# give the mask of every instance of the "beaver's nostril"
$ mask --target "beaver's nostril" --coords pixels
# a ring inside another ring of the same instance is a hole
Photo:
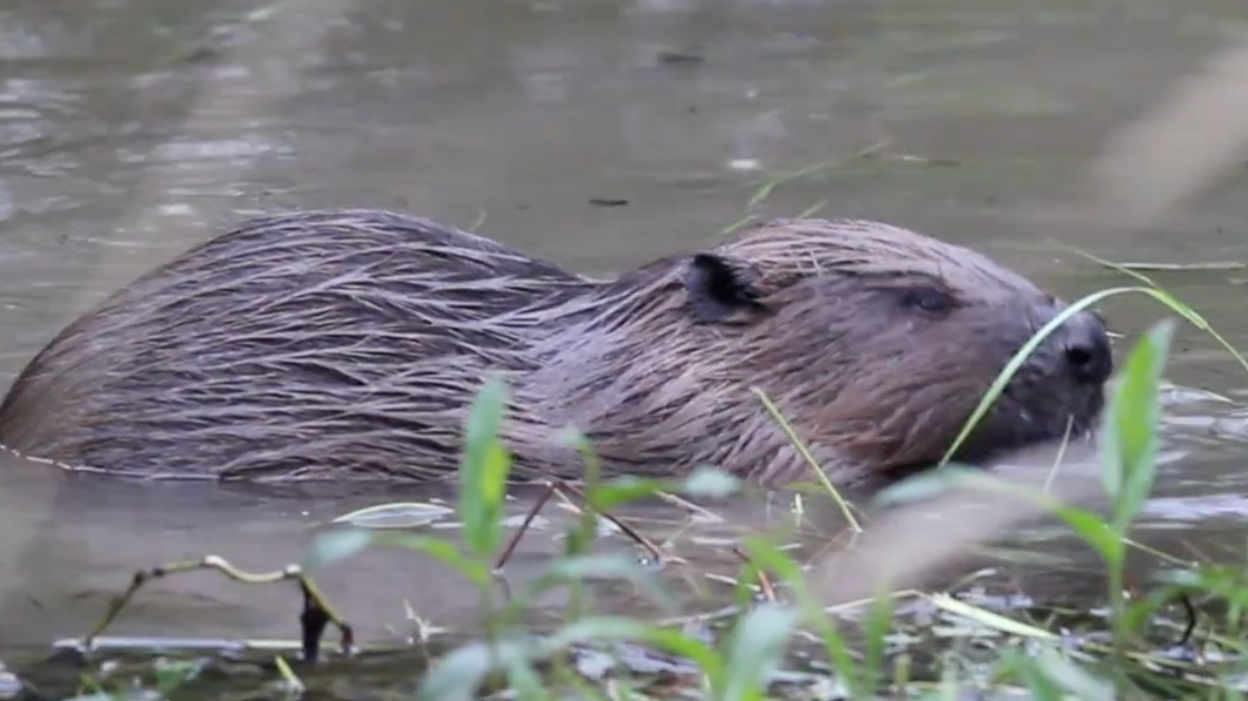
[[[1078,346],[1067,347],[1066,353],[1068,361],[1075,367],[1085,367],[1093,361],[1093,352],[1086,348]]]
[[[1107,381],[1113,370],[1112,353],[1106,336],[1097,323],[1071,328],[1070,337],[1065,347],[1066,362],[1077,380],[1088,383],[1099,384]]]

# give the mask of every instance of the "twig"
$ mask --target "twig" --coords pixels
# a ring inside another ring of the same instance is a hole
[[[1059,445],[1058,451],[1043,487],[1043,491],[1046,495],[1051,492],[1053,481],[1056,477],[1061,467],[1066,451],[1068,447],[1073,429],[1073,414],[1068,419],[1066,429],[1062,441]]]
[[[575,495],[588,507],[617,526],[624,533],[644,548],[657,562],[662,563],[671,559],[666,555],[662,549],[621,520],[607,512],[594,509],[586,494],[577,487],[561,480],[556,483],[558,488]]]
[[[557,495],[566,500],[568,493],[577,496],[584,505],[619,528],[624,534],[646,550],[655,561],[661,564],[679,559],[668,555],[659,547],[626,523],[607,512],[594,509],[585,493],[577,487],[562,480],[546,482],[546,487],[541,496],[528,513],[525,519],[510,540],[498,559],[495,567],[496,571],[501,569],[511,557],[520,540],[527,531],[532,521],[553,495]]]
[[[531,523],[557,489],[555,483],[547,482],[541,496],[531,509],[502,552],[495,565],[495,571],[500,570],[510,558],[522,537],[527,531]]]
[[[856,533],[861,533],[863,529],[853,514],[849,505],[831,482],[822,468],[782,414],[762,389],[758,387],[750,387],[752,391],[785,434],[794,448],[819,478],[826,490],[841,510],[851,529]]]
[[[1178,644],[1185,645],[1189,643],[1197,623],[1197,612],[1190,599],[1186,593],[1180,593],[1179,597],[1188,619],[1187,624]]]
[[[210,555],[198,560],[176,562],[136,572],[129,586],[124,593],[113,599],[105,616],[83,640],[83,646],[89,649],[94,641],[117,617],[141,587],[152,580],[175,574],[205,569],[213,569],[233,580],[246,584],[269,584],[292,579],[298,581],[303,597],[303,609],[300,616],[302,653],[305,661],[316,662],[319,656],[320,640],[327,625],[332,622],[340,631],[342,654],[350,654],[354,646],[354,630],[334,609],[300,567],[292,564],[279,571],[263,573],[248,573],[237,568],[220,556]]]
[[[758,576],[759,585],[766,600],[772,602],[777,601],[777,596],[773,586],[769,578],[763,570],[755,565]],[[748,565],[754,565],[750,557],[742,550],[737,546],[733,546],[731,550],[741,561]]]
[[[717,523],[721,523],[725,520],[720,516],[698,505],[666,492],[658,491],[655,495],[664,501],[682,508],[695,515]]]

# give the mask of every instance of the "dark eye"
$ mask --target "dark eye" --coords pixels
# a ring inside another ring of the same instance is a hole
[[[953,306],[953,300],[949,294],[941,290],[930,287],[920,287],[905,290],[902,295],[902,303],[905,307],[933,314],[944,313],[950,310]]]

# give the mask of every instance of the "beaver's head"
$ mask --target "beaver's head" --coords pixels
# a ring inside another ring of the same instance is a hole
[[[579,423],[616,458],[637,463],[693,450],[702,461],[754,477],[784,480],[805,477],[805,466],[748,387],[763,389],[828,469],[853,477],[919,468],[939,461],[1000,371],[1031,336],[1066,306],[1019,275],[970,250],[888,225],[866,221],[774,220],[712,250],[658,262],[633,278],[623,277],[608,298],[609,312],[595,318],[591,345],[571,344],[568,354],[596,358],[566,387],[574,396],[567,418]],[[1081,311],[1059,328],[1032,354],[954,458],[975,463],[999,452],[1088,432],[1102,408],[1105,384],[1113,365],[1105,326],[1096,314]]]

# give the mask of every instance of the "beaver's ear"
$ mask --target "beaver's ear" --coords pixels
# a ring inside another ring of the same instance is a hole
[[[691,311],[696,320],[703,322],[723,322],[738,318],[744,313],[759,312],[765,308],[758,300],[760,293],[757,286],[762,274],[746,260],[710,253],[698,253],[691,258],[684,273],[683,281],[688,297]]]

